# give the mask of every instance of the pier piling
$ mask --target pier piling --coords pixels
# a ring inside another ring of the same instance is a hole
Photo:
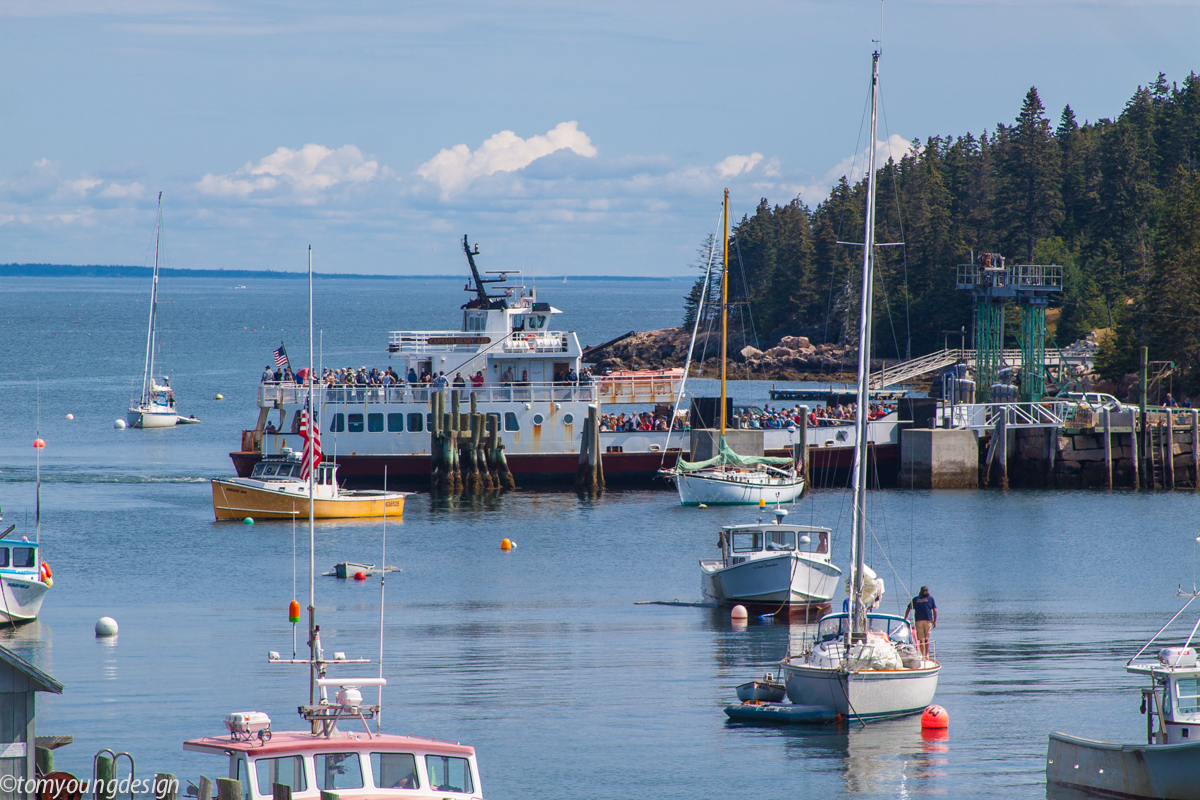
[[[272,783],[272,800],[292,800],[292,788],[286,784]]]
[[[153,788],[155,800],[177,800],[178,796],[178,780],[175,775],[167,773],[156,773],[154,779]]]
[[[999,437],[997,456],[1000,464],[1001,488],[1005,490],[1009,489],[1008,466],[1008,436],[1006,415],[1002,413],[997,424],[997,434]]]
[[[212,779],[202,775],[199,780],[197,791],[197,800],[213,800],[214,785]]]
[[[1101,414],[1104,430],[1104,455],[1106,478],[1106,490],[1111,491],[1113,487],[1112,441],[1111,440],[1111,416],[1109,408],[1103,408]]]
[[[1200,411],[1194,410],[1191,415],[1191,460],[1192,464],[1191,471],[1192,485],[1194,489],[1200,488],[1200,425],[1197,424],[1200,419]]]
[[[243,800],[242,785],[237,779],[227,778],[218,778],[216,782],[217,786],[217,800]]]
[[[797,446],[799,453],[793,453],[793,459],[798,455],[800,459],[800,467],[806,493],[811,483],[809,449],[807,433],[809,408],[805,406],[800,406],[800,419],[797,429]]]
[[[1175,486],[1174,452],[1175,448],[1174,437],[1174,413],[1169,407],[1166,412],[1167,420],[1167,436],[1165,446],[1165,459],[1167,488],[1173,490]]]

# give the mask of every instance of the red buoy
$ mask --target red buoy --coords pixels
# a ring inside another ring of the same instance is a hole
[[[359,571],[354,574],[354,579],[357,581],[365,581],[367,576],[363,571]]]
[[[300,606],[297,600],[293,599],[289,605],[289,621],[294,624],[299,622],[300,618]]]
[[[947,711],[942,707],[938,705],[930,705],[924,711],[921,717],[921,724],[923,729],[943,729],[948,728],[949,719]]]
[[[45,443],[42,438],[36,438],[33,444],[34,449],[42,449],[45,447]]]

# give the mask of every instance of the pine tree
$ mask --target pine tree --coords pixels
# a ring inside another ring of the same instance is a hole
[[[1063,208],[1061,192],[1061,155],[1035,86],[1029,90],[1014,126],[997,126],[999,161],[996,201],[996,214],[1000,224],[1004,250],[1008,257],[1032,260],[1034,248],[1039,240],[1054,234],[1063,218]]]

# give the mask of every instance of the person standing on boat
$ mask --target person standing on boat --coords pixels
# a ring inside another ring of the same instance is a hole
[[[916,636],[921,653],[928,658],[929,644],[932,629],[936,627],[937,613],[936,603],[927,586],[921,586],[918,596],[911,599],[905,611],[905,620],[912,611],[914,618]]]

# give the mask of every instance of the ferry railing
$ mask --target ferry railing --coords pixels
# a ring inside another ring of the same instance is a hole
[[[596,402],[599,387],[595,384],[568,385],[549,383],[534,384],[456,388],[452,386],[448,390],[459,393],[465,402],[475,393],[478,402]],[[340,405],[402,404],[407,403],[428,404],[433,386],[332,386],[318,387],[314,392],[318,403]],[[297,384],[280,384],[268,383],[259,386],[259,407],[273,408],[283,405],[303,405],[307,398],[308,387]]]

